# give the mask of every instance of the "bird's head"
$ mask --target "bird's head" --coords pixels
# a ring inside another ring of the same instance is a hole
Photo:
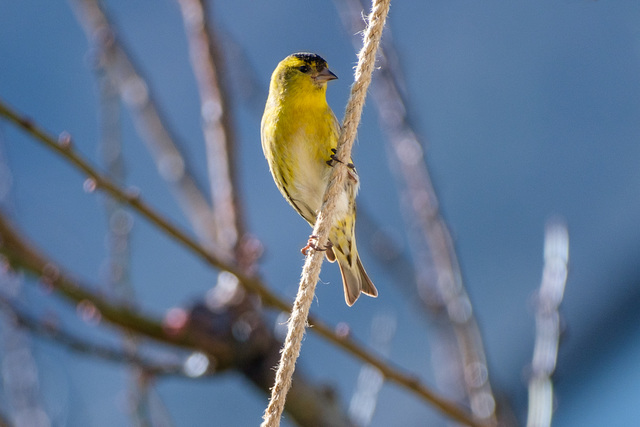
[[[278,65],[273,74],[271,84],[277,86],[287,92],[294,91],[318,92],[324,94],[326,91],[326,83],[331,80],[337,79],[336,75],[330,71],[326,62],[323,58],[316,54],[310,53],[295,53],[282,60]]]

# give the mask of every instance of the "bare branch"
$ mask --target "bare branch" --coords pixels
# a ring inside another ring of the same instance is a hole
[[[536,313],[536,336],[532,366],[532,373],[529,382],[529,399],[527,427],[547,427],[551,425],[553,409],[553,386],[551,378],[556,366],[560,334],[560,322],[559,307],[563,298],[568,272],[569,246],[569,237],[567,227],[562,222],[552,222],[547,225],[545,232],[544,253],[544,264],[540,288],[537,296]]]

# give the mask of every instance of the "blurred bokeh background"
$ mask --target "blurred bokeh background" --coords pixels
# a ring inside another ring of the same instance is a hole
[[[387,24],[403,71],[410,121],[420,136],[444,216],[451,229],[465,281],[484,340],[493,390],[508,401],[521,425],[526,418],[527,382],[534,344],[534,296],[542,275],[544,226],[550,218],[563,218],[570,232],[570,271],[561,312],[564,331],[555,379],[555,426],[628,426],[640,418],[640,225],[640,2],[575,0],[526,2],[395,1]],[[260,146],[260,120],[271,72],[280,60],[296,50],[320,53],[340,79],[329,85],[328,100],[338,117],[342,117],[356,60],[350,33],[344,29],[334,2],[240,1],[210,3],[211,23],[223,44],[236,133],[239,189],[248,230],[264,246],[258,269],[274,291],[293,300],[304,258],[299,253],[311,230],[283,200],[270,177]],[[104,165],[99,151],[101,102],[95,53],[73,11],[74,1],[0,0],[0,98],[55,135],[65,130],[73,136],[75,148],[96,165]],[[371,248],[375,224],[391,237],[396,251],[411,259],[399,193],[387,163],[388,152],[371,101],[366,105],[353,156],[362,181],[358,205],[370,220],[358,227],[359,248],[366,268],[380,292],[379,299],[361,298],[352,309],[344,304],[338,267],[325,264],[312,312],[331,325],[348,324],[353,335],[368,343],[375,318],[396,324],[386,352],[394,364],[419,375],[428,384],[435,384],[428,321],[402,290],[398,277],[379,265]],[[104,282],[107,223],[103,194],[83,192],[83,176],[6,121],[0,121],[0,201],[2,210],[32,242],[77,276],[98,285]],[[206,188],[206,164],[198,93],[190,63],[180,8],[173,0],[103,1],[121,41],[143,75],[202,187]],[[130,383],[128,367],[72,351],[49,340],[32,337],[25,342],[37,374],[39,399],[53,426],[100,426],[132,425],[127,402]],[[128,275],[138,307],[159,317],[170,309],[200,299],[217,280],[216,272],[132,214]],[[155,399],[175,426],[257,425],[268,399],[238,374],[225,373],[201,379],[160,378],[153,385]],[[127,186],[136,186],[149,203],[187,229],[188,224],[146,150],[126,108],[122,106],[118,127],[123,146]],[[355,391],[361,364],[311,333],[305,339],[299,366],[311,379],[334,387],[345,408]],[[446,425],[446,420],[433,409],[393,384],[383,385],[370,426]],[[68,306],[25,277],[19,300],[37,316],[54,313],[68,329],[117,346],[121,338],[98,325],[80,321]],[[0,411],[11,415],[12,403],[6,378],[0,398]],[[2,364],[5,379],[12,367],[5,359]]]

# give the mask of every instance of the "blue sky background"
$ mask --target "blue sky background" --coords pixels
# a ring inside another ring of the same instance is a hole
[[[636,1],[433,1],[393,2],[388,20],[405,74],[412,118],[422,138],[444,215],[452,229],[466,281],[483,334],[494,387],[509,396],[521,422],[526,414],[526,368],[531,361],[534,327],[532,295],[540,283],[544,224],[553,215],[565,218],[571,234],[570,274],[562,310],[567,330],[558,361],[556,426],[627,426],[640,417],[640,356],[640,225],[640,4]],[[249,229],[267,248],[260,262],[262,274],[279,294],[294,297],[303,260],[299,252],[310,232],[307,224],[284,202],[272,182],[260,148],[259,127],[270,74],[280,59],[295,51],[313,51],[322,55],[340,79],[330,84],[328,100],[339,118],[343,114],[356,57],[332,1],[238,1],[213,4],[211,15],[217,31],[228,38],[227,50],[240,49],[229,61],[239,152],[240,183]],[[54,134],[70,131],[78,151],[99,165],[98,91],[88,42],[67,1],[0,0],[0,97]],[[12,174],[12,193],[1,204],[30,239],[77,276],[99,284],[106,228],[102,196],[82,192],[83,178],[67,164],[6,123],[0,122],[0,147]],[[143,74],[202,183],[207,182],[197,89],[191,72],[179,8],[173,0],[104,1],[122,39]],[[44,398],[58,425],[101,427],[126,424],[127,369],[73,354],[53,344],[36,340],[34,344]],[[312,311],[330,323],[348,322],[359,339],[368,340],[371,319],[382,313],[397,317],[398,327],[389,356],[395,364],[419,374],[431,385],[429,334],[419,315],[368,251],[360,231],[362,260],[381,293],[379,299],[362,298],[351,310],[345,306],[337,266],[325,264]],[[214,283],[216,274],[136,216],[133,230],[131,279],[141,308],[158,315],[199,296]],[[158,381],[157,388],[176,426],[256,425],[268,400],[237,375],[226,374],[199,381],[176,379]],[[362,182],[358,203],[407,249],[397,192],[387,166],[383,139],[371,101],[365,108],[354,156]],[[128,184],[140,188],[144,199],[185,227],[187,223],[159,176],[125,109],[122,130]],[[309,333],[304,343],[300,367],[313,378],[334,385],[346,404],[355,388],[360,364]],[[372,426],[445,424],[434,411],[394,385],[384,385]],[[37,312],[65,307],[28,282],[25,297]],[[69,328],[96,335],[72,317],[62,317]]]

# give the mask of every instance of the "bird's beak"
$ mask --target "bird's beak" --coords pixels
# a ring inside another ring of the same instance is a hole
[[[314,81],[318,83],[325,83],[331,80],[338,79],[338,77],[332,72],[327,68],[323,68],[318,74],[313,77]]]

